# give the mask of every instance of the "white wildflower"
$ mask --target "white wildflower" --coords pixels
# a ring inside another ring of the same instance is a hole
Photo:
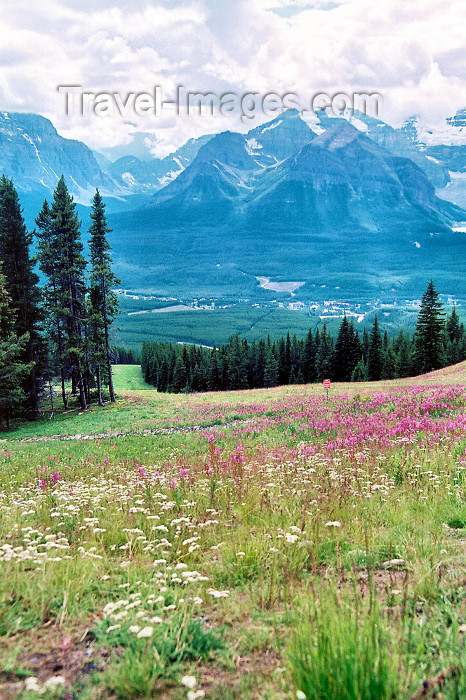
[[[185,675],[181,680],[181,684],[190,689],[192,689],[197,685],[197,681],[195,677],[193,676]]]
[[[52,676],[46,680],[43,687],[48,690],[52,690],[59,686],[65,685],[66,681],[66,679],[62,676]]]
[[[225,598],[229,596],[230,592],[227,590],[220,591],[210,588],[208,590],[207,588],[207,593],[215,598]]]
[[[197,700],[198,698],[205,697],[205,693],[204,690],[200,689],[198,690],[192,690],[188,691],[187,696],[187,700]]]
[[[41,689],[39,683],[38,678],[34,676],[33,676],[26,678],[24,685],[26,691],[28,691],[40,693]]]
[[[299,538],[299,536],[295,534],[292,534],[287,532],[286,534],[285,532],[285,539],[289,544],[296,542]]]

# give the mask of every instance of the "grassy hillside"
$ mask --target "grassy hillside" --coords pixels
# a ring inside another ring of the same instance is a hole
[[[115,365],[113,368],[113,375],[115,391],[118,392],[128,390],[138,391],[151,390],[155,388],[145,382],[142,373],[140,365]]]
[[[446,700],[465,697],[464,641],[465,631],[465,498],[466,422],[465,397],[466,363],[413,379],[371,384],[333,384],[328,401],[320,385],[196,395],[161,395],[145,388],[137,367],[117,367],[118,404],[82,413],[71,411],[3,435],[0,450],[0,657],[0,697],[28,697],[121,698],[353,698],[420,698],[424,682]]]

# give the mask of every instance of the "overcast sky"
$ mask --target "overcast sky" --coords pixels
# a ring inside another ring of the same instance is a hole
[[[41,113],[51,119],[62,135],[80,139],[97,150],[132,142],[134,131],[152,132],[151,148],[156,155],[165,155],[190,137],[225,129],[244,130],[255,124],[244,125],[238,117],[186,118],[166,109],[161,117],[65,115],[65,95],[57,93],[57,85],[80,84],[85,90],[124,93],[153,90],[154,85],[161,85],[167,99],[179,84],[192,91],[283,93],[292,91],[304,99],[318,92],[379,92],[384,97],[383,119],[396,126],[411,114],[419,114],[422,127],[438,127],[445,118],[466,105],[466,3],[462,0],[93,0],[87,4],[83,0],[2,0],[0,7],[0,110]],[[260,115],[257,123],[271,118]]]

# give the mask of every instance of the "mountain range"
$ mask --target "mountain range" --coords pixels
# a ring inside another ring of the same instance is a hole
[[[466,296],[466,284],[462,268],[466,237],[457,224],[466,220],[465,197],[466,146],[460,143],[427,146],[419,140],[415,120],[410,120],[397,130],[380,120],[359,114],[346,118],[331,118],[321,112],[310,126],[296,111],[289,111],[245,134],[228,131],[191,140],[167,158],[143,160],[129,155],[112,162],[80,142],[62,138],[48,120],[37,115],[0,113],[0,169],[14,180],[30,222],[62,173],[78,202],[87,203],[98,186],[107,201],[116,269],[125,286],[184,297],[207,296],[222,298],[269,298],[280,293],[263,287],[263,277],[276,282],[300,282],[296,297],[305,301],[325,295],[356,298],[389,293],[398,298],[418,294],[428,276],[444,280],[448,293]],[[463,129],[460,115],[452,126]]]
[[[330,294],[353,298],[388,293],[398,296],[418,293],[426,277],[446,274],[452,292],[466,292],[461,269],[466,240],[462,232],[452,231],[453,224],[466,219],[464,210],[436,196],[434,185],[413,160],[392,153],[345,119],[332,119],[318,136],[295,112],[288,112],[245,135],[229,132],[216,135],[200,148],[195,158],[178,177],[152,196],[142,210],[112,216],[113,244],[121,268],[131,280],[136,272],[141,287],[171,288],[185,294],[196,288],[198,294],[225,297],[251,297],[274,293],[258,287],[258,278],[270,278],[277,282],[302,281],[296,298],[307,300]],[[122,252],[131,249],[131,260]]]

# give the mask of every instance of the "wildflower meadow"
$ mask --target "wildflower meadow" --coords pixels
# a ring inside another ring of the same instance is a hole
[[[465,575],[466,363],[411,380],[333,385],[328,395],[317,385],[183,396],[117,386],[117,404],[84,412],[71,411],[0,436],[0,698],[13,698],[223,698],[373,700],[440,697],[455,700],[466,697],[465,656]]]

